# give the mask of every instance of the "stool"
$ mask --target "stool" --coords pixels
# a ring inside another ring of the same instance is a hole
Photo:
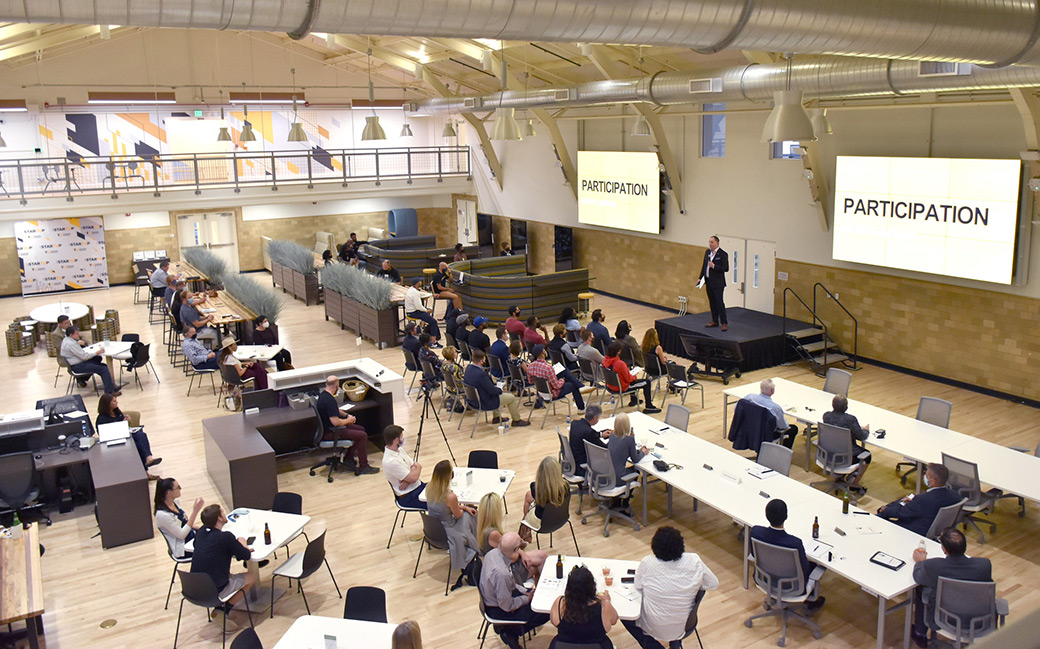
[[[404,319],[406,323],[410,321],[415,323],[417,327],[417,335],[424,333],[428,331],[428,327],[427,323],[420,319],[409,315],[406,313]],[[403,326],[402,331],[403,333]]]
[[[105,310],[105,319],[114,321],[112,330],[113,336],[112,340],[116,340],[121,332],[118,310],[112,309]]]
[[[434,276],[437,271],[435,268],[424,268],[422,272],[423,272],[423,286],[426,291],[432,292],[432,284]]]
[[[31,333],[23,331],[17,323],[13,323],[5,333],[8,355],[14,357],[31,355],[34,350]]]
[[[39,342],[38,329],[38,322],[31,319],[25,319],[20,321],[21,326],[25,332],[31,335],[34,347]]]
[[[582,292],[577,295],[579,305],[577,315],[580,320],[588,320],[592,311],[591,307],[594,294],[590,292]]]
[[[165,289],[159,289],[149,286],[150,295],[149,306],[149,324],[160,324],[165,317],[163,310],[163,300],[165,293]]]

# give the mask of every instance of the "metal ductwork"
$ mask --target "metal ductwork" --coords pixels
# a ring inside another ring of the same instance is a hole
[[[671,72],[635,79],[591,82],[572,86],[523,91],[504,91],[478,97],[439,98],[412,103],[405,107],[418,114],[430,114],[470,112],[503,106],[517,109],[574,107],[633,102],[646,102],[660,106],[682,104],[746,100],[756,102],[771,102],[774,91],[787,89],[787,64],[762,65],[750,64],[708,72]],[[1025,87],[1040,86],[1040,68],[1014,66],[1002,68],[988,68],[962,63],[934,63],[831,57],[816,61],[792,64],[789,88],[803,92],[805,99],[823,99]]]
[[[224,0],[0,0],[0,21],[46,23],[111,24],[130,26],[275,31],[300,37],[308,30],[332,33],[437,37],[490,38],[509,40],[626,44],[685,47],[708,53],[728,48],[751,50],[907,59],[965,61],[1002,66],[1014,63],[1040,64],[1040,7],[1035,0],[630,0],[484,0],[423,0]]]

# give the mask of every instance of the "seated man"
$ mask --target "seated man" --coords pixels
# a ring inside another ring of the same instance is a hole
[[[502,537],[497,548],[493,549],[485,555],[480,580],[480,592],[488,615],[497,619],[525,621],[525,625],[519,626],[507,625],[496,629],[503,642],[511,649],[520,649],[520,637],[548,622],[550,618],[549,614],[535,613],[530,605],[535,589],[522,594],[516,588],[520,582],[516,576],[518,566],[514,565],[523,560],[520,552],[521,538],[516,532],[507,532]]]
[[[490,346],[488,354],[496,357],[500,360],[503,371],[508,371],[505,369],[510,357],[509,346],[509,336],[506,328],[503,324],[496,329],[496,340]],[[499,379],[505,378],[492,364],[491,371],[494,376]]]
[[[431,314],[431,310],[427,309],[423,302],[419,288],[422,282],[422,277],[413,277],[410,282],[410,285],[405,294],[404,303],[404,312],[410,317],[419,319],[426,323],[428,327],[428,332],[433,340],[433,344],[435,348],[439,348],[440,331],[437,321]]]
[[[578,411],[585,411],[585,403],[581,393],[582,383],[568,370],[564,369],[558,377],[553,367],[546,360],[546,351],[543,345],[538,344],[533,347],[532,354],[534,360],[528,364],[527,370],[528,376],[545,379],[549,385],[552,401],[571,394]]]
[[[180,318],[183,326],[192,325],[196,330],[198,339],[204,341],[210,350],[217,346],[218,336],[218,330],[208,325],[214,320],[214,315],[211,313],[204,316],[199,312],[196,305],[205,303],[205,294],[199,294],[191,295],[189,291],[187,297],[182,297],[182,304],[180,310]]]
[[[164,297],[168,282],[168,273],[171,262],[167,259],[160,262],[159,267],[154,270],[149,280],[151,290],[153,297]]]
[[[520,318],[521,309],[514,305],[509,308],[508,312],[509,316],[505,322],[505,326],[512,339],[522,340],[526,326]]]
[[[750,534],[752,539],[756,539],[777,546],[797,549],[802,569],[803,576],[807,585],[810,576],[816,564],[809,561],[804,549],[803,541],[798,537],[788,533],[784,529],[784,523],[788,515],[788,509],[785,501],[781,499],[771,499],[766,506],[765,513],[770,526],[766,527],[758,525],[752,527]],[[826,598],[821,596],[814,600],[807,601],[806,605],[809,610],[814,610],[822,607]]]
[[[190,325],[186,325],[184,332],[184,337],[182,343],[182,351],[185,357],[192,365],[196,370],[219,370],[219,362],[216,357],[216,353],[209,350],[198,341],[196,337],[196,329]]]
[[[402,348],[412,354],[418,364],[418,355],[420,347],[419,340],[417,334],[417,327],[416,323],[412,321],[407,321],[404,327],[405,336],[401,344]],[[420,371],[421,369],[418,365],[415,367],[406,368],[411,371]]]
[[[175,279],[172,275],[169,279],[170,283],[166,290],[164,297],[164,301],[168,311],[171,311],[173,307],[174,299],[177,293],[184,290],[186,286],[185,280],[179,278]],[[179,317],[179,313],[176,315]]]
[[[345,263],[350,264],[353,259],[356,259],[357,255],[353,239],[349,239],[340,247],[338,257]]]
[[[443,360],[432,350],[432,339],[429,334],[424,333],[419,336],[419,351],[417,359],[420,364],[420,371],[424,371],[424,378],[431,378],[438,383],[444,381],[443,368],[442,370]],[[424,361],[429,364],[434,373],[434,377],[426,377],[422,364]]]
[[[607,443],[602,434],[593,428],[599,421],[602,410],[599,405],[592,404],[587,406],[583,417],[577,418],[572,421],[569,433],[569,444],[575,463],[574,474],[581,476],[586,475],[586,470],[583,465],[587,464],[587,452],[584,442],[586,441],[601,447],[606,447]]]
[[[471,331],[467,327],[472,323],[467,313],[460,313],[456,318],[457,327],[453,335],[460,349],[462,348],[462,343],[466,343],[468,347],[468,339]],[[461,356],[467,361],[471,360],[465,352]]]
[[[681,649],[685,631],[686,622],[694,604],[694,600],[700,590],[716,590],[720,581],[695,553],[686,553],[682,535],[676,528],[665,526],[656,530],[651,543],[652,554],[643,558],[636,570],[634,586],[643,596],[638,620],[623,620],[623,624],[643,649],[663,649],[661,642],[668,642],[669,649]]]
[[[434,295],[441,298],[450,298],[456,309],[462,310],[462,301],[460,296],[451,290],[450,280],[452,275],[447,263],[442,261],[438,266],[438,271],[434,276],[432,286]]]
[[[92,354],[84,350],[85,342],[81,340],[80,330],[71,324],[65,331],[66,336],[62,341],[59,352],[68,364],[71,370],[78,374],[94,374],[102,378],[105,393],[121,396],[120,390],[122,385],[117,386],[114,382],[108,367],[101,359],[102,354],[100,350]]]
[[[356,417],[347,413],[339,408],[334,396],[339,388],[339,380],[334,374],[326,378],[325,388],[319,395],[317,402],[317,409],[322,421],[324,433],[323,440],[350,439],[354,444],[344,452],[343,464],[354,471],[355,475],[379,473],[379,469],[369,465],[367,454],[368,435],[364,428],[356,424]],[[357,463],[351,458],[357,457]]]
[[[992,567],[989,559],[978,557],[966,558],[966,540],[964,534],[955,527],[951,527],[942,531],[939,538],[945,557],[927,559],[927,550],[916,548],[913,553],[913,578],[920,587],[915,589],[914,600],[915,623],[910,635],[919,647],[929,647],[927,628],[934,628],[934,614],[935,598],[939,576],[966,581],[992,581]]]
[[[421,465],[405,452],[403,448],[404,435],[402,426],[390,425],[384,429],[383,436],[385,445],[382,464],[383,471],[394,492],[398,504],[404,507],[423,509],[427,508],[426,503],[419,498],[427,484],[420,480]]]
[[[569,371],[574,372],[578,371],[577,357],[574,351],[565,339],[566,330],[565,325],[561,323],[557,323],[553,328],[553,337],[548,345],[548,349],[553,350],[561,354],[565,366]]]
[[[466,367],[464,375],[464,383],[475,388],[479,398],[479,403],[468,402],[470,407],[476,409],[482,407],[486,410],[498,410],[492,422],[497,423],[502,420],[500,410],[503,405],[508,408],[512,419],[510,423],[515,427],[527,426],[530,422],[521,419],[519,409],[519,400],[514,394],[507,392],[496,386],[484,369],[485,357],[484,353],[477,350],[472,353],[472,362]]]
[[[390,281],[396,284],[401,284],[401,275],[397,270],[393,268],[389,260],[384,259],[381,265],[381,269],[376,273],[376,277]]]
[[[775,392],[775,387],[771,379],[764,379],[760,384],[760,393],[746,395],[743,399],[769,410],[774,416],[776,420],[776,431],[778,441],[788,448],[792,447],[798,432],[797,425],[788,425],[782,408],[779,404],[772,400],[772,396]]]
[[[488,323],[488,318],[481,316],[477,316],[473,321],[474,329],[469,331],[467,343],[471,350],[476,349],[482,351],[487,355],[491,344],[490,339],[485,332],[486,327]]]
[[[462,243],[457,243],[454,248],[455,252],[453,259],[454,262],[464,261],[468,259],[466,254]]]
[[[898,525],[923,536],[927,533],[940,509],[958,502],[962,499],[961,496],[946,486],[949,475],[947,467],[940,463],[928,463],[923,479],[927,491],[916,495],[911,494],[878,509],[877,515],[893,521]]]
[[[216,610],[227,614],[256,583],[252,573],[230,573],[231,561],[235,559],[244,561],[250,558],[252,549],[246,546],[245,538],[237,538],[230,532],[223,531],[223,526],[227,523],[227,519],[220,506],[212,503],[203,509],[200,516],[202,526],[196,531],[190,573],[204,573],[210,576],[224,604]]]
[[[581,334],[581,341],[575,353],[577,358],[588,360],[598,365],[602,364],[605,357],[594,345],[594,333],[586,328]]]
[[[860,426],[858,420],[854,415],[847,413],[848,401],[846,396],[838,394],[832,398],[832,411],[823,414],[823,422],[835,426],[848,429],[853,437],[854,456],[859,460],[859,467],[849,485],[852,490],[861,495],[866,493],[866,488],[860,486],[860,482],[872,458],[871,453],[862,444],[869,436],[869,425]]]
[[[613,340],[604,324],[605,316],[601,309],[595,309],[591,315],[591,322],[586,325],[586,330],[591,331],[598,345],[605,349],[610,345]]]
[[[540,324],[537,316],[532,316],[527,319],[525,329],[523,335],[523,341],[525,346],[534,344],[547,345],[547,341],[548,333],[545,327]]]

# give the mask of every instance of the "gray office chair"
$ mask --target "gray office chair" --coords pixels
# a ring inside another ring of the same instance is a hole
[[[1019,513],[1019,517],[1024,517],[1026,512],[1026,506],[1025,499],[1017,494],[1005,493],[999,498],[1017,498],[1020,508]],[[1027,447],[1015,446],[1009,446],[1010,449],[1022,453],[1029,453],[1030,451]],[[1040,457],[1040,442],[1038,444],[1033,452],[1034,456]]]
[[[565,435],[560,431],[560,427],[556,425],[556,431],[558,435],[560,443],[560,461],[564,479],[570,486],[574,487],[579,496],[578,506],[576,510],[576,514],[581,515],[582,502],[584,494],[587,490],[587,480],[585,476],[576,474],[577,465],[572,450],[569,443],[569,436]]]
[[[690,410],[682,405],[674,404],[669,404],[665,415],[664,423],[677,429],[687,432],[690,418]]]
[[[789,476],[792,463],[793,451],[785,446],[771,442],[763,442],[760,447],[758,456],[756,462],[761,465],[771,469],[785,476]]]
[[[176,649],[179,633],[179,629],[185,601],[200,607],[206,609],[208,622],[211,618],[211,610],[222,605],[234,596],[238,591],[229,594],[225,597],[221,597],[211,577],[206,573],[197,573],[178,571],[177,574],[181,581],[182,589],[182,595],[175,634],[174,649]],[[227,626],[226,628],[227,615],[223,615],[222,647],[226,647]],[[251,628],[253,624],[248,595],[241,600],[245,603]]]
[[[958,502],[940,509],[937,513],[925,536],[930,539],[937,540],[942,531],[950,527],[955,526],[960,515],[961,508],[965,504],[966,498]]]
[[[703,410],[704,406],[704,390],[703,385],[691,379],[688,373],[688,369],[674,362],[668,362],[666,368],[668,376],[667,387],[681,397],[681,402],[684,406],[687,394],[690,389],[696,389],[700,391]],[[667,391],[662,402],[667,401]]]
[[[1008,601],[996,597],[995,581],[981,582],[960,580],[939,576],[934,602],[934,623],[939,634],[951,638],[958,649],[964,644],[969,644],[1004,625],[1005,617],[1009,614]]]
[[[344,465],[343,458],[345,451],[354,445],[352,440],[341,440],[336,436],[330,440],[324,440],[325,433],[323,421],[317,409],[317,397],[307,395],[308,399],[316,417],[316,430],[314,440],[314,446],[318,448],[332,449],[333,453],[321,462],[312,466],[309,471],[310,476],[315,476],[317,470],[328,466],[327,482],[333,483],[333,473]]]
[[[549,534],[550,547],[555,548],[552,538],[552,534],[560,529],[566,524],[570,529],[577,555],[581,556],[579,548],[571,521],[569,508],[571,496],[569,489],[562,505],[554,505],[550,503],[545,505],[539,529],[532,528],[536,542],[536,547],[540,549],[539,535]],[[520,523],[526,525],[525,520]]]
[[[424,547],[428,547],[449,552],[449,540],[444,527],[440,520],[427,514],[428,513],[424,511],[419,512],[423,522],[423,540],[420,545],[420,549],[413,572],[413,580],[417,575],[417,571]],[[445,596],[448,596],[451,578],[451,562],[449,558],[445,590]]]
[[[7,513],[17,513],[23,522],[29,521],[25,514],[33,511],[39,517],[30,520],[42,520],[51,526],[51,520],[43,511],[43,505],[35,502],[40,496],[39,480],[32,452],[19,452],[0,455],[0,507]]]
[[[944,428],[949,428],[949,423],[952,410],[952,402],[933,397],[921,397],[919,403],[916,419],[934,425]],[[901,484],[905,486],[909,477],[917,471],[917,463],[911,458],[904,457],[905,462],[899,462],[896,466],[896,471],[900,476]],[[909,467],[905,473],[899,474],[900,467]]]
[[[826,493],[840,491],[847,493],[852,503],[856,503],[856,496],[850,489],[847,481],[850,476],[858,470],[859,464],[852,442],[851,432],[847,429],[820,422],[817,425],[819,432],[819,442],[816,447],[816,464],[823,470],[825,475],[833,477],[829,480],[811,482],[809,486],[827,485]]]
[[[553,399],[551,389],[546,379],[531,376],[537,395],[544,403],[544,414],[541,429],[544,429],[549,413],[549,408],[551,403],[553,416],[556,417],[556,404],[561,401],[566,402],[568,410],[568,419],[572,414],[571,408],[572,400],[565,395]],[[537,400],[532,401],[529,413],[528,420],[531,420]]]
[[[753,538],[751,539],[754,562],[754,578],[756,586],[767,595],[764,604],[767,612],[754,615],[745,620],[745,626],[749,628],[753,626],[753,620],[773,616],[780,616],[782,626],[781,635],[777,643],[781,647],[785,647],[788,618],[793,618],[812,628],[814,638],[818,639],[822,637],[821,628],[807,617],[806,602],[817,599],[818,593],[818,583],[824,572],[824,568],[817,566],[807,580],[803,574],[797,549],[773,545]]]
[[[588,464],[588,479],[591,498],[599,502],[598,510],[591,515],[604,514],[603,536],[609,538],[609,524],[612,519],[622,519],[632,524],[635,531],[639,531],[640,525],[636,520],[611,505],[613,500],[619,498],[630,498],[638,477],[638,472],[634,471],[622,476],[623,485],[617,486],[617,479],[608,449],[585,442]],[[588,514],[581,518],[582,525],[587,524]]]
[[[848,371],[832,367],[827,369],[823,391],[835,395],[839,394],[847,397],[852,375]]]
[[[297,580],[298,589],[304,602],[307,614],[311,614],[302,584],[304,580],[318,570],[324,564],[328,570],[339,597],[343,597],[326,557],[325,544],[325,536],[328,531],[324,531],[313,540],[309,541],[304,552],[293,555],[273,571],[271,583],[271,610],[270,617],[273,618],[274,595],[274,584],[276,576],[288,578],[291,586],[292,580]]]
[[[1003,493],[1000,489],[993,488],[983,493],[979,477],[977,464],[942,452],[942,463],[950,471],[946,486],[965,498],[958,519],[958,524],[970,525],[979,535],[979,543],[985,543],[985,537],[978,523],[983,523],[989,525],[991,534],[995,533],[996,523],[980,518],[976,514],[982,513],[991,514],[994,506]]]

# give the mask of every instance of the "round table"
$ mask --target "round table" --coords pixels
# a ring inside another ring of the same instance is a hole
[[[88,306],[80,303],[70,302],[61,302],[59,303],[52,303],[38,307],[30,312],[30,317],[34,320],[46,323],[56,323],[59,315],[66,315],[72,320],[76,320],[87,315],[89,310]]]

